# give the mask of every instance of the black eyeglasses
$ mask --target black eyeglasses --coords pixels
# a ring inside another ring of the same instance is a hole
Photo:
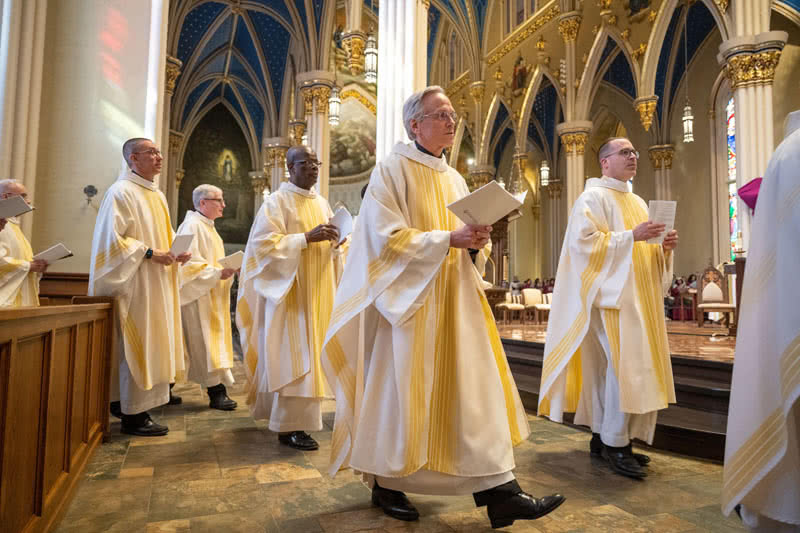
[[[640,155],[638,151],[634,149],[630,149],[626,148],[619,151],[614,154],[610,154],[613,155],[619,155],[626,159],[631,157],[631,155],[633,155],[635,159],[639,159]]]
[[[317,160],[301,160],[299,161],[295,161],[294,164],[302,164],[305,166],[313,167],[314,168],[318,168],[322,166],[322,162]]]

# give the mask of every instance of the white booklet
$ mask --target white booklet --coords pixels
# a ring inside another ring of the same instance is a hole
[[[241,268],[243,261],[244,253],[240,250],[228,256],[222,258],[217,262],[224,267],[222,268],[227,268],[237,270]]]
[[[34,208],[27,203],[21,196],[17,195],[4,199],[0,199],[0,218],[6,219],[18,216],[25,213],[32,211]]]
[[[345,207],[339,207],[334,214],[334,216],[330,219],[329,224],[336,226],[339,231],[339,242],[341,242],[353,232],[353,217]]]
[[[461,199],[447,206],[456,216],[466,224],[475,225],[491,225],[523,205],[526,194],[512,195],[496,182],[493,180]]]
[[[50,264],[63,259],[73,256],[72,252],[61,243],[59,243],[35,255],[33,260],[43,260]]]
[[[170,250],[171,253],[176,257],[188,251],[194,238],[194,234],[184,234],[180,235],[176,235]]]
[[[676,201],[651,200],[649,203],[649,214],[648,221],[666,225],[664,230],[659,236],[646,240],[651,244],[662,244],[667,233],[673,229],[674,225],[677,203]]]

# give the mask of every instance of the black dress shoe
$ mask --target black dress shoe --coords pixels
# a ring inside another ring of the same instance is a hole
[[[167,434],[169,430],[167,426],[161,425],[156,423],[152,420],[147,412],[143,412],[135,415],[122,415],[122,422],[121,429],[122,433],[139,436],[162,436]]]
[[[172,390],[174,386],[174,383],[171,383],[169,387],[169,398],[168,405],[177,405],[182,404],[182,400],[181,396],[173,395]]]
[[[597,457],[602,457],[603,444],[599,434],[594,432],[590,444],[590,454]],[[629,443],[627,447],[636,461],[642,466],[647,466],[651,461],[650,457],[644,454],[632,452],[631,444]]]
[[[633,456],[629,447],[611,447],[604,445],[602,453],[602,457],[606,460],[613,471],[624,476],[636,479],[642,479],[647,476],[647,473],[639,463]]]
[[[207,392],[210,399],[210,408],[226,411],[235,410],[238,404],[227,396],[226,389],[223,384],[218,384],[217,386],[207,388]]]
[[[317,450],[319,447],[318,443],[309,435],[303,431],[295,431],[285,434],[279,434],[278,439],[280,443],[299,450],[308,451]]]
[[[419,512],[410,502],[403,492],[387,489],[379,486],[376,481],[372,491],[372,501],[373,505],[380,507],[385,514],[393,518],[405,521],[414,521],[419,519]]]
[[[565,497],[558,493],[540,498],[536,498],[524,492],[520,492],[500,502],[488,504],[487,509],[491,527],[495,529],[509,526],[513,524],[515,520],[531,520],[539,518],[553,511],[565,501]]]
[[[122,418],[121,405],[120,401],[114,401],[110,402],[110,414],[115,417],[120,419]]]

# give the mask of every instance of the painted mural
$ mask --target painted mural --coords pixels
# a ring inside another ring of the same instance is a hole
[[[226,244],[245,244],[254,218],[254,193],[249,181],[248,172],[251,168],[250,155],[246,139],[238,124],[227,108],[220,103],[204,117],[191,135],[183,162],[185,173],[179,192],[178,220],[173,221],[176,227],[182,222],[187,209],[193,209],[192,192],[196,186],[206,183],[222,188],[226,204],[224,216],[215,223],[216,229]]]
[[[346,98],[341,105],[341,117],[339,125],[331,127],[330,174],[331,178],[353,178],[370,171],[375,164],[376,117],[354,98]]]

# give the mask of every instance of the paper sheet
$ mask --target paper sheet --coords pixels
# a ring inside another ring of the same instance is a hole
[[[234,253],[219,260],[218,263],[224,267],[222,268],[229,268],[235,270],[240,269],[243,261],[244,254],[241,250]]]
[[[353,232],[353,219],[348,210],[344,207],[339,207],[330,221],[329,224],[336,226],[339,231],[339,242],[341,242]]]
[[[194,234],[184,234],[180,235],[176,235],[170,250],[171,253],[176,257],[188,251],[194,238]]]
[[[0,200],[0,218],[6,219],[18,216],[33,210],[34,208],[28,205],[26,201],[21,196],[17,195],[18,196],[12,196],[8,198]]]
[[[674,225],[677,203],[676,201],[665,201],[651,200],[649,203],[649,216],[648,221],[666,225],[664,230],[659,236],[646,240],[651,244],[662,244],[667,233],[673,229]]]
[[[525,194],[516,197],[508,192],[493,179],[487,184],[461,199],[447,206],[456,216],[466,224],[477,225],[491,225],[521,206],[524,202]]]
[[[68,258],[73,256],[72,252],[61,243],[59,243],[35,255],[33,260],[43,260],[50,264],[62,259]]]

